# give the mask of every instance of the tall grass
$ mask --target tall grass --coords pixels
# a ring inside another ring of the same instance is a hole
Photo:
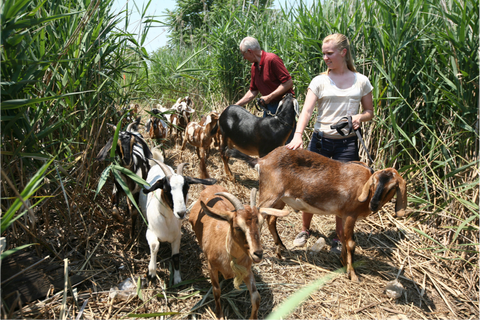
[[[90,165],[98,149],[98,145],[108,139],[107,134],[100,138],[100,133],[105,132],[106,123],[115,120],[115,104],[121,104],[131,98],[130,88],[141,89],[146,81],[133,76],[140,66],[146,68],[146,51],[136,37],[123,31],[120,24],[122,20],[111,9],[112,1],[83,0],[77,1],[6,0],[0,3],[1,29],[1,153],[2,172],[12,183],[12,187],[2,186],[2,209],[6,210],[16,203],[14,190],[22,190],[46,161],[53,160],[52,167],[56,169],[46,174],[47,186],[37,191],[37,196],[54,195],[54,201],[43,201],[58,208],[59,217],[64,223],[66,232],[72,232],[72,219],[71,204],[79,197],[85,197],[96,181],[95,173]],[[33,228],[33,237],[40,237]]]

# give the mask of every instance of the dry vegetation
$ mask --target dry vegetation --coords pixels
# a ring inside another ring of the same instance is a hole
[[[356,269],[361,282],[353,283],[343,274],[335,278],[319,289],[291,314],[288,318],[346,319],[478,319],[478,269],[466,263],[437,256],[433,250],[423,248],[434,246],[411,230],[416,227],[435,239],[442,239],[441,230],[412,219],[394,219],[393,203],[389,203],[381,211],[356,225],[356,257],[359,264]],[[71,319],[80,315],[85,319],[118,319],[134,314],[173,312],[172,318],[214,318],[213,310],[214,306],[205,258],[186,219],[183,224],[183,235],[181,249],[181,274],[185,284],[174,288],[170,286],[170,246],[162,243],[158,256],[157,283],[144,283],[141,299],[135,296],[125,300],[109,298],[110,289],[130,277],[146,277],[149,258],[149,249],[145,238],[146,224],[140,222],[133,243],[127,247],[130,222],[118,223],[109,214],[111,209],[108,192],[113,184],[109,181],[93,206],[89,196],[72,199],[82,217],[72,220],[73,229],[65,228],[57,213],[63,206],[49,208],[45,215],[50,220],[42,219],[42,235],[55,249],[58,262],[63,263],[60,258],[69,258],[70,274],[81,273],[86,279],[76,287],[79,301],[76,305],[69,291],[66,303]],[[279,233],[289,250],[284,252],[284,259],[278,260],[274,254],[274,244],[267,228],[263,230],[264,261],[254,266],[258,288],[262,299],[258,317],[264,318],[294,292],[341,267],[339,256],[330,252],[330,245],[334,235],[335,221],[333,216],[315,216],[312,225],[313,233],[306,248],[294,248],[291,243],[301,227],[301,214],[293,213],[278,222]],[[251,187],[258,187],[257,173],[239,160],[231,161],[231,167],[237,178],[237,184],[226,179],[218,150],[213,149],[207,164],[210,175],[240,199],[248,204]],[[241,290],[235,290],[231,279],[222,282],[222,304],[226,318],[244,318],[250,315],[250,296],[244,285]],[[11,315],[15,318],[58,318],[62,307],[62,292],[57,292],[44,300],[31,303]],[[175,167],[182,162],[189,162],[190,166],[185,169],[187,175],[199,177],[198,160],[192,147],[183,152],[169,144],[165,149],[165,162]],[[390,299],[383,293],[387,283],[397,277],[406,290],[398,300]],[[326,238],[326,245],[319,253],[311,254],[308,249],[320,236]],[[190,205],[198,198],[201,186],[193,186],[190,192]],[[96,163],[94,167],[99,175],[105,165]],[[478,258],[474,256],[470,262],[477,266]]]

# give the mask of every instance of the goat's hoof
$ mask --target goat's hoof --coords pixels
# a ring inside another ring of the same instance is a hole
[[[124,219],[122,218],[118,209],[117,208],[113,208],[112,210],[112,214],[113,216],[118,222],[123,223],[124,223]]]
[[[156,282],[156,278],[155,274],[154,276],[152,276],[148,273],[146,278],[147,278],[149,283],[155,284]]]
[[[281,260],[282,259],[283,259],[281,252],[282,248],[280,247],[277,247],[276,252],[276,254],[277,258]],[[286,249],[284,246],[283,249],[285,249],[286,251]]]
[[[356,272],[350,272],[349,277],[352,282],[354,282],[359,283],[360,281],[358,277],[355,273]]]

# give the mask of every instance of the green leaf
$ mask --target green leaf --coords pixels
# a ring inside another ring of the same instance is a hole
[[[52,163],[53,159],[43,165],[35,174],[30,180],[23,190],[20,195],[24,201],[28,200],[35,192],[40,186],[43,181],[43,177],[50,164]],[[2,217],[1,224],[1,229],[0,233],[4,234],[3,233],[13,222],[13,221],[27,212],[26,210],[19,214],[15,217],[15,213],[20,209],[23,204],[21,200],[17,198]]]
[[[114,164],[111,165],[113,169],[119,171],[123,174],[127,176],[137,183],[141,186],[150,186],[148,182],[147,182],[143,179],[134,173],[130,170],[118,165]]]
[[[452,243],[456,241],[458,236],[460,233],[460,231],[462,231],[466,229],[466,225],[473,221],[477,219],[480,219],[480,214],[476,213],[475,213],[466,219],[457,227],[456,228],[457,230],[453,236],[452,241]]]
[[[16,109],[34,104],[37,104],[41,102],[49,101],[71,96],[78,95],[86,93],[93,92],[93,90],[88,91],[69,93],[61,95],[41,98],[27,99],[16,99],[4,101],[2,101],[0,105],[2,110],[7,110]]]
[[[110,173],[112,166],[110,165],[104,169],[101,175],[99,180],[94,198],[95,199],[96,197],[103,187],[103,186],[106,182]]]
[[[131,202],[135,207],[138,211],[138,212],[142,212],[138,206],[133,196],[133,195],[123,179],[120,174],[117,170],[113,169],[112,171],[118,183],[124,191],[127,196]],[[144,215],[142,214],[139,215],[145,220]]]
[[[2,260],[8,256],[16,252],[24,249],[30,246],[34,245],[38,245],[38,243],[31,243],[33,244],[28,244],[17,247],[14,248],[3,252],[0,256],[0,260]]]
[[[273,312],[268,315],[266,319],[276,319],[287,318],[290,313],[291,313],[298,307],[314,292],[322,287],[330,281],[339,276],[343,273],[345,273],[346,268],[342,268],[336,270],[317,280],[313,283],[296,292],[292,295],[285,301],[280,304]]]

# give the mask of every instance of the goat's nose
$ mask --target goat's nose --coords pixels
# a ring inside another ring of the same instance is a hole
[[[186,211],[184,210],[180,211],[178,211],[177,214],[180,219],[183,219],[186,214]]]
[[[254,257],[254,261],[256,262],[260,262],[262,260],[263,254],[263,250],[258,250],[253,253]]]

